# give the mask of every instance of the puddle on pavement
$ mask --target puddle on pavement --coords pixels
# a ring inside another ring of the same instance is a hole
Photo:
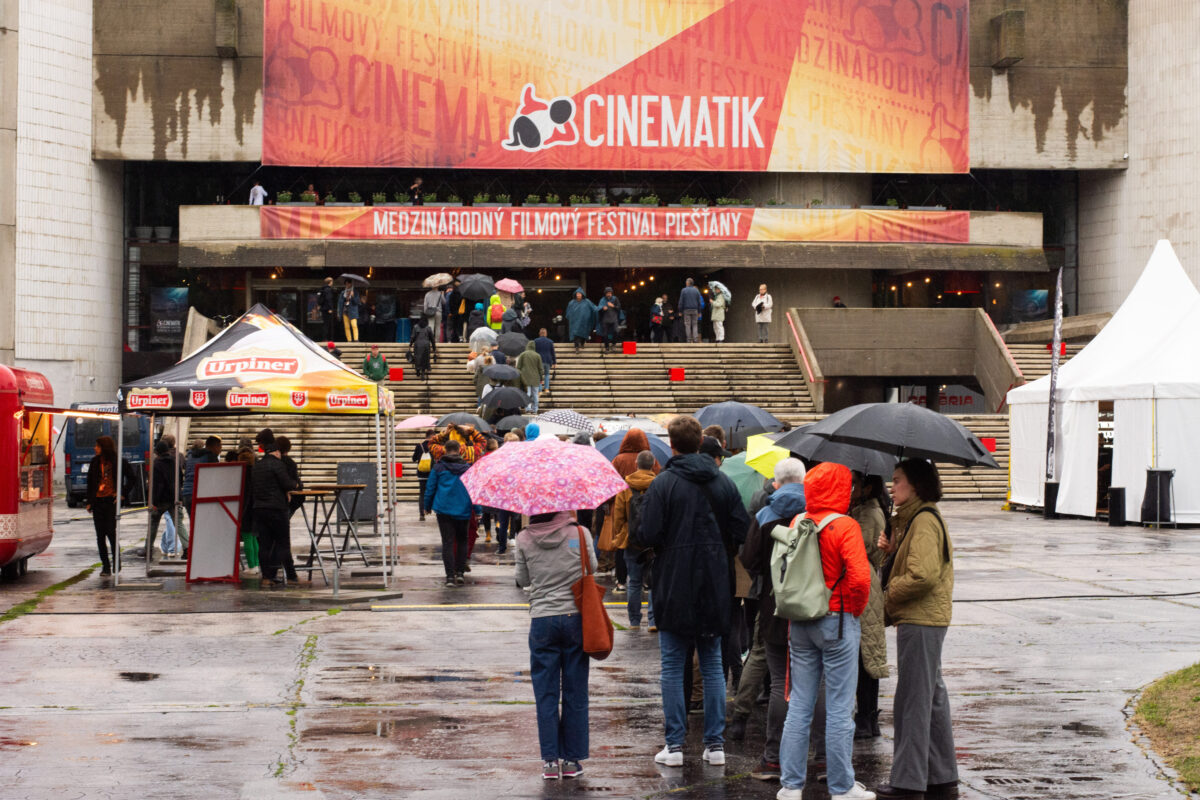
[[[0,750],[17,749],[17,748],[38,746],[38,742],[29,740],[19,739],[8,737],[0,737]]]
[[[351,666],[328,667],[323,670],[324,678],[331,681],[360,682],[382,684],[476,683],[520,682],[526,679],[529,671],[495,674],[470,674],[449,670],[436,670],[432,672],[420,673],[406,672],[399,669],[377,665],[357,665]]]
[[[1101,727],[1081,723],[1076,721],[1061,726],[1062,730],[1072,732],[1085,736],[1104,736],[1105,732]]]
[[[161,676],[159,673],[145,672],[120,672],[119,677],[123,680],[133,682],[144,682],[154,680]]]

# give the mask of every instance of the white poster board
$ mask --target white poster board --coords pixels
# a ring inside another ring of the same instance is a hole
[[[239,563],[239,535],[243,504],[243,481],[246,465],[240,461],[227,463],[197,464],[196,469],[191,514],[192,526],[186,580],[190,582],[205,581],[237,582]]]

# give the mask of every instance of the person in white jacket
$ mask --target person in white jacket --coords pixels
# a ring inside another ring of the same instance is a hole
[[[752,307],[755,312],[755,319],[757,324],[759,344],[769,342],[769,329],[772,318],[772,311],[773,303],[771,295],[767,292],[767,284],[760,284],[759,292],[752,300]]]

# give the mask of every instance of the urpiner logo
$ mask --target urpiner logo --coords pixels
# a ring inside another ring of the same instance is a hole
[[[290,401],[292,406],[297,409],[306,407],[308,402],[308,394],[307,390],[293,390],[290,395]]]
[[[360,392],[346,392],[330,391],[327,395],[326,399],[327,407],[331,409],[339,408],[352,409],[365,409],[370,407],[370,399],[367,394]]]
[[[189,403],[192,408],[199,410],[205,408],[209,403],[209,391],[206,389],[194,389],[190,392]]]
[[[142,389],[135,388],[130,390],[127,400],[127,407],[131,410],[162,410],[171,409],[172,399],[169,389],[163,388],[159,389],[153,388]]]
[[[522,150],[528,152],[535,152],[559,145],[575,145],[579,140],[579,132],[574,120],[576,108],[574,100],[566,96],[556,97],[549,101],[542,100],[535,95],[535,86],[531,83],[524,86],[520,104],[508,127],[512,139],[502,143],[503,148],[510,150]]]
[[[268,391],[241,389],[230,389],[226,395],[226,406],[231,409],[242,408],[268,408],[270,404],[270,395]]]

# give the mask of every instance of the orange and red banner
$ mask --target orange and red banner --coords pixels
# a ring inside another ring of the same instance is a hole
[[[759,241],[897,243],[911,242],[964,243],[969,242],[969,212],[847,209],[700,208],[619,207],[579,208],[413,206],[409,207],[305,207],[263,206],[259,213],[262,239],[488,240],[613,241]]]
[[[362,0],[265,0],[263,163],[280,165],[488,168],[960,173],[968,171],[968,0],[553,0],[430,0],[371,4]]]

